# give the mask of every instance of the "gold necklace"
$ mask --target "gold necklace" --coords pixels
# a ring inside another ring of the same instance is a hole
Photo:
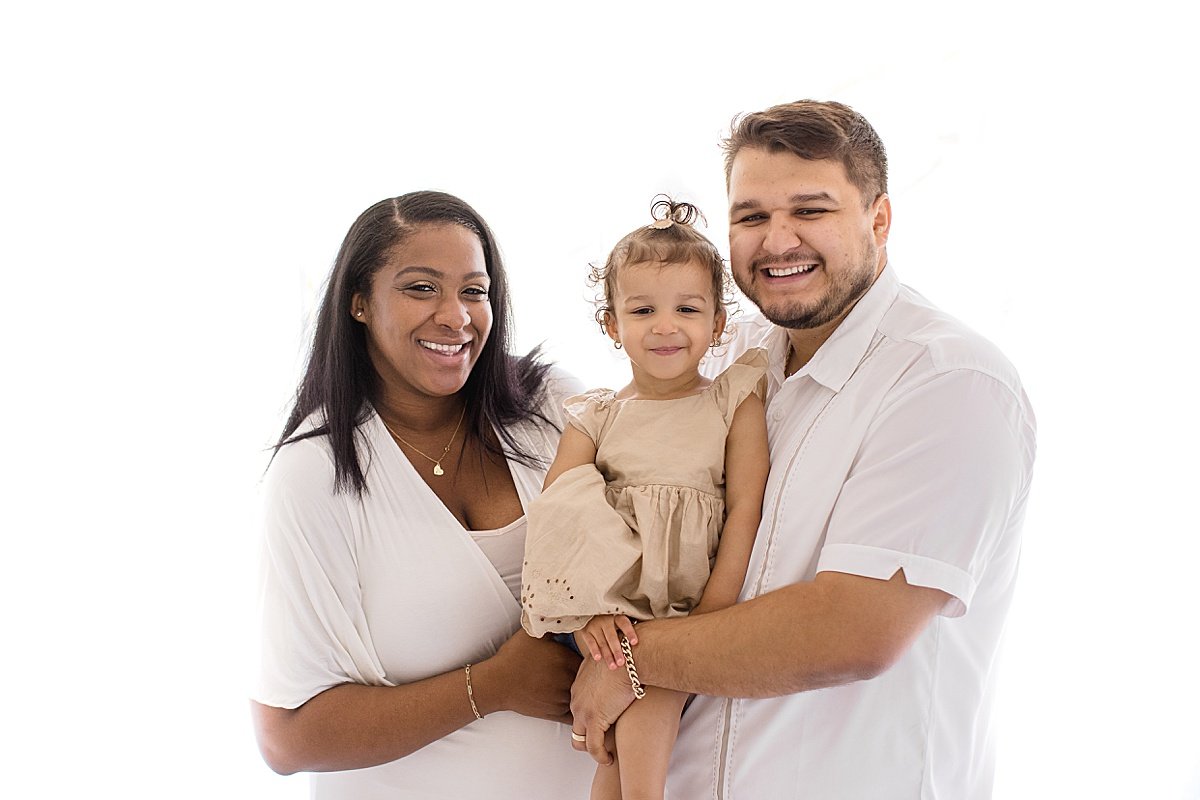
[[[414,451],[434,464],[433,473],[436,477],[444,475],[444,470],[441,465],[441,461],[445,458],[448,453],[460,427],[465,414],[465,403],[455,428],[451,436],[439,458],[435,459],[425,453],[399,435],[380,415],[380,418],[391,435],[400,442],[406,445]]]

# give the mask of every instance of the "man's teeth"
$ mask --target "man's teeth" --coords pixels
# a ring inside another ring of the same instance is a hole
[[[810,265],[769,268],[765,272],[772,277],[784,277],[797,274],[805,274],[817,268],[815,264],[808,264]]]
[[[443,344],[425,341],[418,341],[421,346],[439,353],[450,355],[456,354],[462,350],[465,344]]]

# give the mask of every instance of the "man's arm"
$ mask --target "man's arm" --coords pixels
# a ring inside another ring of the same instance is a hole
[[[888,581],[834,572],[820,572],[813,581],[794,584],[709,615],[656,621],[639,626],[639,643],[633,654],[640,677],[647,683],[693,693],[739,697],[768,697],[839,685],[875,677],[890,667],[906,650],[950,597],[942,591],[908,584],[900,570]]]
[[[648,684],[691,693],[738,697],[771,697],[869,679],[883,673],[901,656],[950,598],[944,591],[908,584],[900,570],[888,581],[834,572],[820,572],[813,581],[794,584],[730,607],[702,615],[646,622],[638,626],[638,644],[632,651],[639,679]],[[571,694],[576,730],[587,730],[588,750],[599,763],[608,763],[603,733],[633,700],[626,672],[584,661]]]

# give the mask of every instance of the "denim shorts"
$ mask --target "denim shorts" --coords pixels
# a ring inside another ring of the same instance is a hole
[[[582,657],[583,655],[579,649],[574,637],[573,633],[557,633],[552,635],[553,640],[563,645],[568,647],[579,656]]]

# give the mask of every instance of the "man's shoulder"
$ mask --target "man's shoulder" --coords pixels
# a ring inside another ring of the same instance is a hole
[[[939,373],[957,370],[970,370],[989,375],[1002,382],[1014,387],[1019,386],[1020,381],[1015,367],[995,344],[956,317],[944,311],[907,286],[903,286],[895,301],[879,324],[879,333],[895,341],[908,343],[921,349],[927,354],[930,367]]]
[[[714,379],[750,349],[762,347],[767,348],[770,336],[778,328],[758,312],[749,313],[740,313],[729,323],[727,340],[713,350],[711,356],[702,361],[700,369],[702,373]]]

